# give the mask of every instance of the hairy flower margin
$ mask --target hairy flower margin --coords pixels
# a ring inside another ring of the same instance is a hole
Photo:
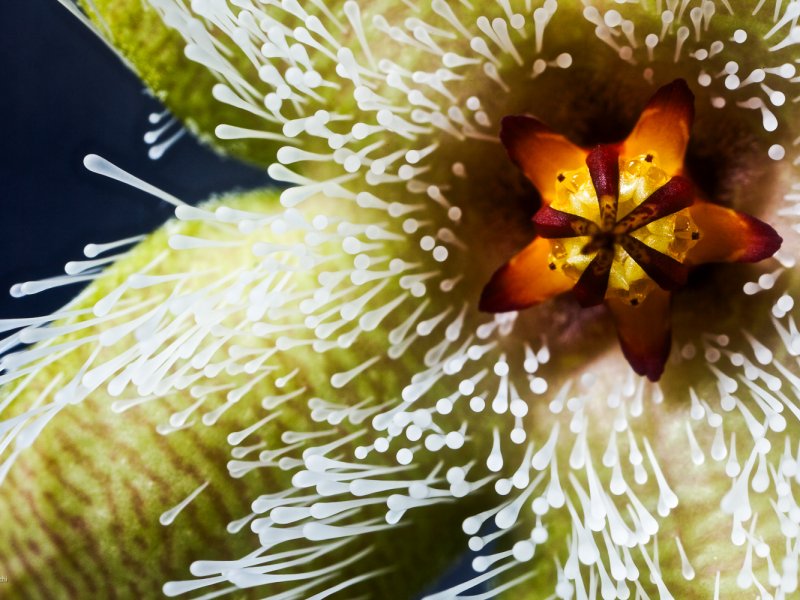
[[[46,318],[3,321],[2,362],[0,504],[11,519],[0,535],[4,567],[20,596],[154,595],[153,581],[167,594],[237,595],[246,590],[271,598],[412,597],[462,547],[475,551],[473,578],[431,597],[598,598],[793,597],[798,593],[800,446],[800,338],[795,319],[800,190],[796,52],[800,39],[800,2],[736,3],[690,0],[618,4],[526,1],[283,2],[148,0],[149,7],[185,41],[185,55],[217,78],[206,103],[244,121],[218,123],[217,138],[257,140],[275,156],[268,173],[288,188],[230,196],[196,208],[137,180],[97,156],[86,157],[88,169],[131,183],[175,205],[176,219],[140,244],[115,256],[96,258],[135,240],[87,246],[87,260],[68,263],[66,276],[14,286],[19,296],[78,281],[95,280],[73,303]],[[709,198],[756,216],[776,228],[785,242],[774,258],[746,270],[705,270],[675,301],[674,348],[661,383],[646,382],[628,369],[603,309],[581,314],[569,299],[521,313],[487,316],[476,309],[481,290],[495,269],[529,240],[534,193],[507,161],[497,138],[505,115],[533,112],[582,145],[620,141],[654,88],[679,76],[697,95],[698,113],[689,162]],[[85,3],[101,35],[132,56],[126,26],[103,1]]]

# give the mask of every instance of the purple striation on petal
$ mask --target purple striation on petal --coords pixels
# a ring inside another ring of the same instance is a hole
[[[614,252],[612,248],[601,248],[597,254],[582,274],[572,291],[582,307],[589,307],[601,304],[604,300],[614,256]]]
[[[621,237],[620,242],[622,246],[632,259],[637,262],[647,274],[651,278],[664,290],[675,290],[681,288],[687,283],[689,268],[672,258],[653,249],[634,237],[625,235]]]
[[[536,226],[537,233],[540,237],[549,238],[567,238],[592,235],[598,232],[598,226],[589,219],[554,209],[548,206],[544,206],[533,216],[533,221]]]
[[[634,209],[618,222],[614,229],[615,233],[629,233],[647,225],[657,220],[675,213],[692,205],[694,201],[694,193],[692,184],[685,178],[677,176],[671,179],[664,185],[651,194],[644,202]]]

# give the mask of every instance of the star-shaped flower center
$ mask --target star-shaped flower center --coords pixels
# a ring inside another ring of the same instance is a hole
[[[684,174],[684,157],[694,114],[692,93],[682,79],[660,88],[645,108],[631,134],[622,142],[587,150],[571,143],[531,116],[506,116],[500,137],[512,160],[538,189],[544,203],[534,217],[538,237],[496,272],[483,291],[479,308],[490,313],[525,309],[570,289],[583,307],[606,304],[616,325],[623,352],[635,371],[657,381],[663,372],[671,344],[670,309],[671,293],[685,285],[691,267],[712,262],[756,262],[774,255],[783,240],[772,227],[749,215],[705,201]]]
[[[608,292],[637,305],[651,291],[654,283],[665,290],[676,290],[687,282],[688,268],[680,262],[699,235],[685,209],[693,204],[694,195],[691,183],[685,177],[677,176],[670,178],[656,165],[652,154],[629,161],[621,171],[619,153],[611,146],[600,146],[590,152],[586,160],[587,167],[572,173],[569,178],[559,173],[557,189],[564,188],[551,205],[544,205],[534,217],[538,235],[552,240],[550,270],[561,268],[568,276],[579,277],[572,291],[584,308],[602,303]],[[674,216],[680,211],[684,211],[680,220]]]

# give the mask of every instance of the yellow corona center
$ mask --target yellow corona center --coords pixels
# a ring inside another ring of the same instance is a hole
[[[647,154],[631,159],[620,159],[619,202],[617,212],[617,221],[641,204],[671,178],[658,165],[656,154]],[[655,221],[634,231],[630,235],[657,251],[681,262],[696,243],[699,230],[685,209]],[[601,226],[600,212],[596,192],[587,166],[576,170],[562,173],[556,183],[556,195],[551,205],[553,209],[583,217]],[[620,245],[616,244],[614,250],[614,259],[610,274],[606,297],[616,296],[635,304],[642,301],[657,285]],[[589,238],[585,237],[551,239],[550,268],[560,269],[568,276],[577,281],[597,252],[584,254],[583,250]]]

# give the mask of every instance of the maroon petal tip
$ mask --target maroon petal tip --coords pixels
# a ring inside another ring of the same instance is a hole
[[[507,150],[519,136],[529,134],[533,132],[551,131],[544,123],[534,117],[527,115],[506,115],[501,120],[500,139]]]
[[[497,294],[492,292],[487,285],[483,290],[480,297],[478,307],[480,312],[491,313],[497,313],[506,312],[500,302]]]
[[[510,266],[506,264],[496,271],[490,280],[482,290],[478,305],[479,311],[489,313],[501,313],[522,310],[530,307],[534,303],[526,303],[515,300],[514,294],[510,293],[507,287],[506,277]]]
[[[482,291],[478,305],[479,311],[492,314],[503,313],[522,310],[530,307],[532,305],[517,305],[506,295],[494,288],[490,282]]]
[[[661,347],[652,349],[648,352],[637,353],[634,349],[623,344],[621,346],[624,356],[636,373],[641,376],[647,377],[650,381],[655,382],[660,379],[664,371],[666,363],[668,359],[671,347],[671,337],[667,337]]]
[[[543,122],[531,116],[525,115],[507,115],[501,121],[500,140],[508,156],[516,166],[525,172],[526,154],[525,150],[527,141],[541,133],[550,133],[551,131]]]
[[[748,228],[748,246],[746,251],[743,256],[739,259],[742,262],[758,262],[774,255],[781,247],[783,239],[774,228],[762,221],[749,215],[742,214]]]
[[[659,104],[670,104],[683,107],[687,112],[690,119],[690,125],[694,117],[694,105],[695,97],[686,80],[682,78],[678,78],[667,84],[659,88],[653,96],[648,104],[658,103]]]
[[[652,291],[636,305],[619,298],[610,298],[607,304],[615,323],[622,352],[632,368],[636,373],[656,382],[663,373],[671,349],[671,293],[656,289]]]
[[[693,103],[695,98],[687,82],[684,78],[676,78],[676,79],[665,85],[660,88],[656,93],[661,93],[675,95],[682,95],[689,101]]]

